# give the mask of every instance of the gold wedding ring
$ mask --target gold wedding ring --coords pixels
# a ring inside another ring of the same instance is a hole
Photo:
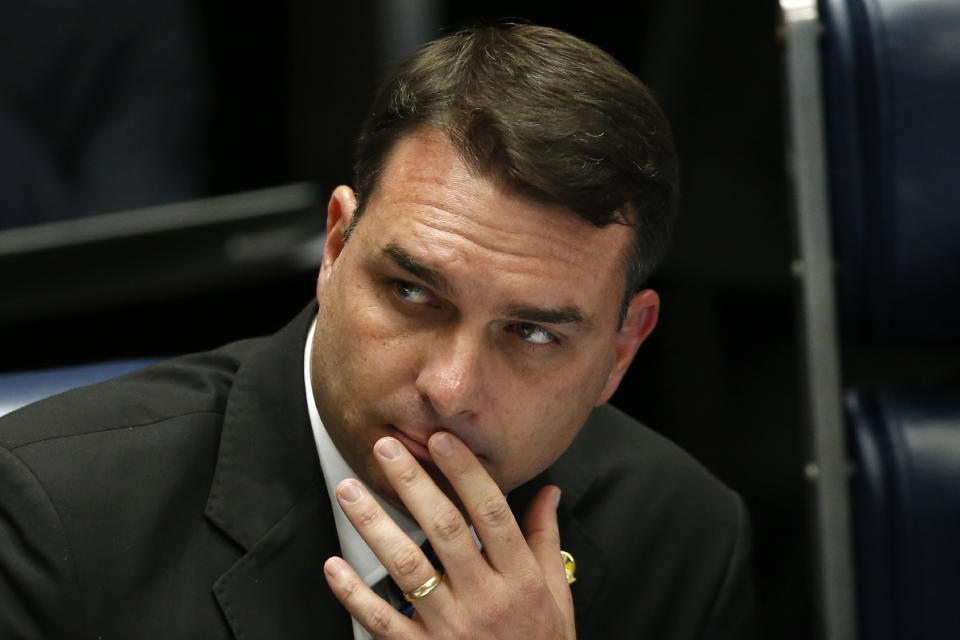
[[[576,563],[573,555],[566,551],[560,551],[564,566],[566,577],[568,584],[573,584],[576,580],[575,573],[576,567]]]
[[[441,582],[442,577],[439,572],[435,572],[433,576],[422,585],[413,591],[408,593],[404,593],[404,598],[410,603],[423,598],[430,594]]]

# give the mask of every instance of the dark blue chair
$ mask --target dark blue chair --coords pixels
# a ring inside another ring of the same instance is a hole
[[[960,637],[960,376],[960,229],[960,3],[955,0],[820,0],[819,11],[824,30],[821,53],[831,210],[835,246],[849,452],[855,468],[851,483],[855,575],[860,638],[871,640],[928,640]]]
[[[847,410],[854,456],[858,466],[853,479],[853,499],[861,637],[868,640],[956,638],[960,633],[960,502],[960,394],[955,383],[942,388],[910,393],[892,391],[860,390],[847,394]]]
[[[820,14],[824,29],[822,61],[831,206],[839,264],[839,299],[845,340],[915,346],[957,341],[960,330],[960,75],[960,5],[956,0],[820,0]]]

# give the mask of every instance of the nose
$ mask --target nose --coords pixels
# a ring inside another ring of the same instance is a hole
[[[468,416],[477,412],[483,391],[482,350],[482,338],[462,331],[436,338],[432,342],[416,380],[416,388],[440,417],[445,418]]]

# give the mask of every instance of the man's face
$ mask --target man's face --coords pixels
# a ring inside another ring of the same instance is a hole
[[[373,458],[372,444],[387,434],[399,438],[436,478],[425,444],[432,433],[443,429],[463,439],[505,493],[530,479],[554,462],[572,441],[593,407],[609,399],[640,343],[655,325],[658,301],[652,290],[637,295],[622,329],[617,322],[624,282],[623,256],[633,232],[622,224],[596,228],[562,207],[534,202],[470,171],[439,130],[424,128],[404,137],[391,152],[377,187],[347,243],[343,236],[356,207],[351,189],[338,187],[329,206],[327,243],[317,288],[319,307],[312,361],[313,386],[319,413],[334,443],[360,478],[383,496],[396,500]]]

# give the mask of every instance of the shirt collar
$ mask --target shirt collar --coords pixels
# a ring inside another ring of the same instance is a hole
[[[309,330],[304,351],[304,379],[309,415],[328,495],[332,508],[337,533],[344,560],[354,568],[368,586],[372,586],[388,575],[386,570],[369,547],[355,530],[341,509],[335,495],[336,487],[345,478],[359,478],[344,459],[332,441],[319,416],[313,392],[310,363],[316,322],[316,317]],[[425,534],[413,520],[377,494],[370,492],[387,513],[419,547],[426,539]]]

